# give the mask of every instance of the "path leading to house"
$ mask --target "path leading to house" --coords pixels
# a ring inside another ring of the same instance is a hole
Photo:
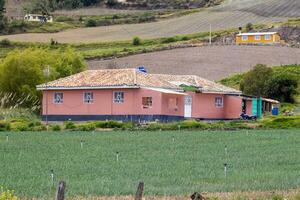
[[[88,61],[88,65],[90,69],[98,69],[111,67],[128,68],[126,67],[134,68],[141,65],[144,65],[150,73],[184,74],[194,74],[212,80],[218,80],[234,74],[248,71],[253,66],[259,63],[268,65],[269,66],[292,64],[300,63],[300,49],[297,48],[266,46],[213,46],[211,47],[199,47],[178,49],[156,52],[137,55],[111,60],[104,60],[100,61],[94,60]]]
[[[6,36],[1,36],[0,39],[7,38],[16,41],[49,42],[51,38],[63,43],[97,42],[121,40],[130,40],[135,36],[139,36],[142,38],[149,38],[166,37],[181,34],[187,34],[208,31],[211,23],[212,27],[212,30],[218,30],[238,27],[243,26],[250,22],[254,24],[261,23],[266,23],[286,20],[292,17],[300,17],[300,0],[228,0],[223,4],[213,8],[208,8],[200,12],[177,18],[151,23],[109,26],[90,28],[81,28],[57,33],[39,34],[22,34]]]

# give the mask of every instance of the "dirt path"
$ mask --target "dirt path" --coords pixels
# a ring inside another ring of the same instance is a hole
[[[151,38],[172,36],[180,34],[186,34],[207,31],[209,30],[209,25],[212,24],[212,30],[218,30],[232,28],[242,26],[250,22],[253,23],[266,23],[286,20],[291,17],[300,17],[300,0],[228,0],[227,3],[217,7],[207,9],[201,12],[177,18],[151,23],[140,24],[120,25],[90,28],[81,28],[73,30],[68,30],[60,33],[38,34],[22,34],[6,36],[1,36],[0,39],[7,38],[11,40],[18,41],[45,42],[49,42],[51,38],[63,43],[97,42],[120,40],[130,40],[135,36],[139,36],[142,38]]]
[[[215,46],[211,47],[200,47],[179,49],[143,54],[126,57],[113,60],[97,61],[89,61],[88,64],[90,69],[106,68],[115,65],[120,68],[131,67],[129,68],[134,68],[138,66],[143,65],[152,73],[188,74],[196,74],[202,77],[214,80],[218,80],[233,74],[248,71],[253,66],[259,63],[266,64],[270,66],[300,63],[300,49],[284,47],[260,46]]]

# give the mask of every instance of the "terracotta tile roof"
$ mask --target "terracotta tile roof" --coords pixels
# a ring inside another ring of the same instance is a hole
[[[140,72],[135,69],[107,69],[105,70],[89,70],[67,77],[56,80],[48,83],[47,85],[48,89],[56,89],[64,88],[70,89],[79,88],[95,88],[118,87],[146,87],[161,88],[177,90],[183,90],[180,86],[182,84],[198,87],[200,91],[208,93],[235,93],[239,94],[242,92],[205,79],[199,77],[194,75],[173,75],[155,74],[151,74]],[[41,90],[46,89],[46,84],[42,84],[36,87]]]
[[[232,93],[241,94],[241,91],[228,87],[227,87],[223,85],[200,77],[195,75],[170,75],[158,74],[154,76],[156,76],[160,78],[161,79],[169,81],[169,82],[177,85],[181,85],[181,84],[198,87],[200,91],[208,93]]]
[[[150,74],[139,72],[135,69],[109,69],[105,70],[89,70],[76,74],[47,83],[47,87],[52,89],[59,88],[84,88],[91,87],[89,88],[114,87],[152,87],[174,89],[179,89],[179,87],[164,80],[156,78]],[[46,84],[42,84],[37,86],[38,89],[46,89]]]

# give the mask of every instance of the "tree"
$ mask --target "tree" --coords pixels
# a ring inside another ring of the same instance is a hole
[[[282,102],[294,103],[293,95],[297,94],[297,88],[298,84],[297,80],[293,75],[286,73],[282,72],[284,73],[277,73],[272,76],[267,83],[266,92],[267,97],[272,98],[278,100]]]
[[[54,50],[51,50],[39,48],[30,48],[23,50],[15,50],[7,55],[0,64],[0,91],[6,93],[10,93],[16,96],[21,98],[27,95],[38,98],[40,94],[36,89],[36,85],[43,83],[47,80],[43,72],[43,71],[48,65],[50,68],[50,76],[48,80],[53,80],[58,78],[67,76],[84,70],[85,66],[84,62],[81,56],[74,51],[74,50],[70,48]],[[28,107],[31,107],[33,102],[29,101],[24,104]]]
[[[246,26],[246,32],[248,32],[252,30],[253,30],[253,24],[252,23],[248,23]]]
[[[138,37],[134,37],[132,41],[132,44],[136,46],[141,45],[141,43],[142,43],[140,38]]]
[[[5,29],[7,22],[7,21],[4,15],[5,9],[5,0],[0,0],[0,32],[1,32]]]
[[[268,66],[261,64],[257,64],[253,69],[246,73],[243,79],[240,84],[240,88],[243,92],[243,93],[247,95],[260,96],[265,96],[265,93],[269,79],[272,77],[273,71],[272,69],[267,67]]]

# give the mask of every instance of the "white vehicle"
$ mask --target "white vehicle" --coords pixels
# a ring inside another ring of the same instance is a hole
[[[33,14],[26,14],[24,18],[24,20],[28,21],[43,22],[48,22],[52,23],[53,22],[53,18],[54,17],[45,15]]]

